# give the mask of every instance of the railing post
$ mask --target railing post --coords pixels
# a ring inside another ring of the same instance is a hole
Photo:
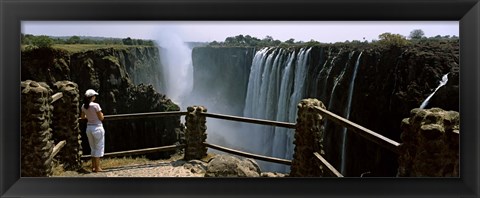
[[[323,138],[324,126],[323,128],[324,119],[320,114],[315,111],[315,107],[325,108],[324,104],[320,101],[316,99],[303,99],[298,105],[297,120],[295,132],[295,148],[291,167],[290,176],[297,177],[317,177],[323,175],[323,170],[318,167],[314,153],[317,152],[324,155],[323,144]]]
[[[77,84],[69,81],[59,81],[54,84],[55,88],[55,91],[63,93],[63,97],[53,103],[53,138],[56,143],[66,139],[66,144],[59,153],[56,158],[58,158],[63,165],[65,170],[76,170],[81,168],[81,158],[82,154],[81,139],[81,133],[80,133],[78,120],[79,116],[79,92]]]
[[[53,165],[51,156],[53,151],[53,144],[51,129],[50,127],[52,114],[51,95],[52,91],[48,85],[44,83],[29,80],[21,82],[21,148],[21,177],[43,177],[53,175],[52,168]]]
[[[401,138],[403,142],[400,146],[399,161],[399,167],[397,176],[402,177],[459,177],[459,113],[454,111],[445,111],[438,108],[434,108],[426,110],[416,108],[412,110],[410,118],[403,119],[401,125],[402,131]]]
[[[200,159],[207,155],[207,147],[202,143],[206,141],[207,136],[206,131],[207,127],[206,126],[206,116],[199,113],[203,112],[207,112],[206,108],[202,106],[193,106],[187,108],[187,114],[185,117],[186,126],[185,139],[186,143],[185,152],[184,156],[185,160]]]

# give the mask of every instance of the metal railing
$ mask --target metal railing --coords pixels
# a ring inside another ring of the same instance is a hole
[[[63,93],[59,92],[57,93],[56,93],[50,97],[52,98],[51,104],[52,104],[58,100],[63,97]]]
[[[329,111],[315,106],[315,110],[327,119],[348,129],[374,143],[395,153],[399,153],[399,147],[400,143],[394,141],[377,133],[362,126],[352,122]],[[268,120],[250,118],[220,114],[199,112],[199,114],[207,117],[226,120],[273,126],[282,127],[293,129],[296,127],[296,123],[281,122]],[[217,150],[240,156],[276,163],[287,165],[291,165],[293,161],[289,160],[260,155],[245,152],[205,142],[203,144],[208,147]],[[118,120],[127,119],[152,118],[170,116],[183,116],[188,114],[188,112],[178,111],[173,111],[171,112],[161,112],[139,113],[128,114],[108,115],[104,116],[105,120]],[[109,153],[105,153],[105,157],[111,157],[149,153],[165,151],[185,148],[185,145],[172,145],[160,147],[150,148]],[[338,177],[343,177],[343,175],[337,170],[324,158],[317,152],[313,153],[316,158],[318,163],[324,166],[330,175]],[[81,157],[84,158],[90,157],[89,154]]]
[[[250,123],[275,126],[280,127],[291,128],[295,128],[295,123],[280,122],[274,121],[250,118],[227,115],[210,113],[199,113],[202,115],[213,118]],[[217,145],[204,142],[204,145],[210,148],[221,151],[240,156],[271,162],[288,165],[291,165],[291,160],[284,159],[271,157],[249,153]],[[178,111],[173,111],[171,112],[160,112],[138,113],[128,114],[106,115],[104,116],[104,120],[116,120],[129,119],[150,118],[170,116],[183,116],[188,114],[188,112]],[[172,150],[185,148],[185,145],[172,145],[160,147],[133,150],[116,152],[109,153],[105,153],[104,157],[113,157],[131,155],[138,155],[142,154]],[[87,158],[92,157],[89,155],[85,155],[80,158]]]
[[[242,117],[227,115],[210,113],[206,113],[200,112],[201,115],[206,115],[204,116],[208,117],[227,120],[243,122],[250,123],[265,125],[275,126],[280,127],[291,128],[295,128],[296,124],[294,123],[282,122],[267,120],[250,118]]]
[[[187,112],[177,111],[171,111],[169,112],[158,112],[140,113],[124,114],[110,115],[106,115],[104,116],[104,120],[118,120],[129,119],[148,118],[153,118],[171,116],[182,116],[187,114]]]
[[[399,152],[399,147],[400,143],[394,141],[373,131],[366,128],[350,121],[331,112],[327,110],[321,108],[315,107],[317,111],[328,119],[342,126],[343,126],[356,133],[370,141],[371,141],[391,151],[398,154]]]

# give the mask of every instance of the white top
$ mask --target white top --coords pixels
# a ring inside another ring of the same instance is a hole
[[[99,104],[94,102],[90,102],[89,108],[87,109],[84,108],[84,105],[82,105],[82,110],[85,114],[88,120],[87,124],[102,124],[101,119],[100,121],[97,115],[97,112],[99,112],[102,110]]]

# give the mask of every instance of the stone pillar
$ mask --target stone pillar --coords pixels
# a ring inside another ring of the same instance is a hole
[[[185,144],[186,144],[184,156],[185,160],[200,159],[207,155],[207,147],[202,143],[206,141],[207,136],[206,131],[207,127],[206,126],[206,117],[198,113],[203,112],[207,112],[206,108],[202,106],[195,106],[189,107],[187,109],[188,114],[185,117],[186,126],[185,139]]]
[[[402,143],[400,147],[399,163],[399,167],[397,176],[402,177],[459,177],[459,120],[460,122],[459,113],[454,111],[445,111],[439,108],[434,108],[426,110],[416,108],[411,111],[411,116],[402,120],[401,128],[402,132],[401,137]]]
[[[323,175],[323,170],[319,168],[316,158],[313,153],[317,152],[323,155],[325,154],[323,148],[324,119],[314,108],[326,108],[322,102],[316,99],[303,99],[298,105],[297,120],[295,132],[295,142],[294,140],[295,148],[291,168],[290,176],[297,177],[317,177]]]
[[[53,151],[53,143],[51,129],[50,127],[52,114],[51,95],[52,91],[48,85],[44,83],[39,83],[31,80],[21,81],[21,163],[21,177],[43,177],[53,175],[52,168],[53,165],[51,155]]]
[[[53,103],[53,138],[56,143],[66,139],[66,144],[55,157],[62,163],[65,170],[76,170],[81,168],[81,159],[82,153],[81,140],[81,136],[78,119],[80,117],[79,102],[79,92],[77,84],[69,81],[59,81],[54,84],[54,91],[63,93],[63,97]]]

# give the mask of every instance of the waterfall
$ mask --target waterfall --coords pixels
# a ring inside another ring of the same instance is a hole
[[[420,106],[420,109],[424,109],[427,105],[432,96],[443,86],[448,82],[448,73],[443,76],[441,82],[440,80],[439,85],[434,91],[434,92],[430,94]]]
[[[349,120],[351,109],[351,104],[353,96],[353,92],[358,68],[360,60],[361,57],[363,52],[360,52],[360,53],[356,61],[353,73],[351,82],[349,86],[349,90],[348,99],[347,105],[345,109],[345,118]],[[345,162],[346,152],[347,128],[342,128],[343,131],[342,136],[343,134],[342,142],[341,169],[341,173],[345,175]]]
[[[307,49],[303,48],[297,51],[291,51],[279,48],[263,48],[255,54],[249,77],[245,107],[243,116],[248,117],[288,122],[296,122],[297,104],[305,96],[305,84],[308,58],[311,48]],[[248,130],[254,133],[258,139],[256,145],[257,149],[252,149],[259,154],[287,159],[292,159],[293,155],[293,147],[294,131],[290,129],[266,126],[248,126]],[[271,171],[286,172],[288,167],[283,165],[258,163],[264,168]]]

